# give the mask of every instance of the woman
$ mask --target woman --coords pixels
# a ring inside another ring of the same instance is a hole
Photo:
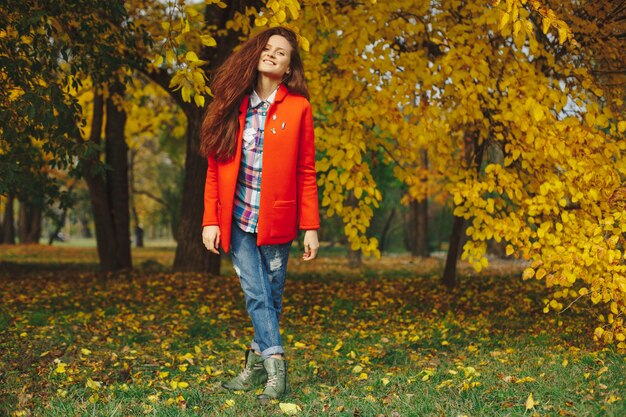
[[[319,220],[316,178],[313,120],[304,73],[295,33],[289,29],[276,27],[264,31],[247,41],[217,71],[211,87],[215,98],[208,108],[201,130],[201,153],[209,158],[205,189],[202,239],[207,249],[217,255],[220,245],[226,253],[230,250],[235,271],[239,277],[254,332],[250,349],[246,353],[245,366],[239,375],[222,385],[226,388],[234,390],[250,390],[265,383],[265,388],[257,398],[263,401],[282,397],[287,391],[287,365],[280,337],[279,324],[289,248],[299,229],[305,230],[303,260],[308,261],[317,257]]]

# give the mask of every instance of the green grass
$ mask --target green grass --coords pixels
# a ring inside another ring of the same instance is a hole
[[[580,302],[560,315],[542,313],[546,290],[537,282],[523,282],[519,276],[520,264],[497,265],[479,275],[462,266],[461,288],[451,292],[439,286],[440,260],[419,261],[400,256],[366,261],[363,269],[349,270],[342,257],[331,256],[306,265],[293,256],[284,300],[283,341],[288,354],[291,394],[282,401],[299,405],[301,416],[448,416],[626,416],[625,355],[593,342],[594,313],[590,306]],[[282,416],[278,402],[263,406],[256,403],[254,393],[227,392],[220,383],[239,371],[251,331],[238,282],[228,261],[224,260],[224,277],[146,269],[107,279],[71,261],[93,258],[93,249],[81,248],[47,250],[45,263],[40,252],[33,248],[0,254],[0,261],[20,255],[16,264],[29,267],[0,273],[0,416]],[[143,252],[135,251],[136,261],[154,258],[164,265],[171,253],[148,248]],[[531,393],[534,407],[526,407]]]

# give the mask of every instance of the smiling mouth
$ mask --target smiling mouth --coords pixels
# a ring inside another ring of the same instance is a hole
[[[267,63],[273,65],[277,65],[273,62],[268,60],[263,60],[264,63]]]

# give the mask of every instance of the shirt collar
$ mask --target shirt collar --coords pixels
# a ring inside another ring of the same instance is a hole
[[[250,95],[250,107],[254,108],[260,105],[263,101],[259,96],[255,90],[254,89]],[[266,102],[270,104],[272,104],[275,98],[278,91],[278,88],[276,88],[265,101]]]

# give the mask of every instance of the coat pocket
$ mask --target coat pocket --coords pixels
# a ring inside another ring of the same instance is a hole
[[[282,238],[293,239],[297,231],[296,221],[297,213],[296,200],[279,201],[274,202],[272,213],[272,220],[270,234],[271,238]]]

